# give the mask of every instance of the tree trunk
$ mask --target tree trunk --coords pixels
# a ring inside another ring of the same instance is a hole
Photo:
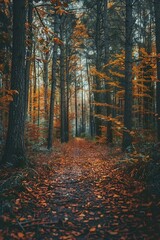
[[[152,17],[151,15],[152,9],[151,11],[153,4],[152,6],[152,2],[149,6],[150,6],[150,9],[143,8],[144,29],[144,33],[143,35],[144,41],[144,47],[148,55],[151,55],[152,49],[152,34],[151,21]],[[150,128],[152,124],[151,120],[152,113],[151,115],[152,109],[152,98],[146,97],[144,95],[143,100],[144,107],[143,109],[144,113],[143,118],[143,125],[144,129],[150,129]],[[152,75],[152,68],[149,63],[145,63],[147,64],[144,64],[144,71],[143,75],[146,82],[144,82],[144,85],[148,88],[145,92],[146,94],[152,96],[153,98],[153,90],[151,77]],[[148,18],[145,17],[148,15],[149,15],[150,20],[148,24]],[[148,9],[151,12],[149,13],[148,14]]]
[[[156,38],[156,51],[158,56],[157,59],[157,80],[160,81],[160,60],[159,56],[160,52],[160,4],[159,0],[154,0],[155,17],[155,22]],[[156,85],[156,104],[157,120],[157,140],[160,141],[160,82],[157,82]]]
[[[29,120],[31,123],[32,119],[33,105],[33,62],[31,65],[31,77],[29,85]]]
[[[96,68],[99,72],[100,68],[100,25],[101,7],[101,2],[98,0],[97,1],[97,6],[96,23],[96,55]],[[101,123],[101,119],[97,117],[95,119],[95,127],[96,135],[99,136],[101,135],[101,131],[100,127]],[[95,92],[94,97],[96,103],[100,103],[101,101],[101,95],[100,93],[96,93]],[[99,77],[97,75],[95,78],[96,86],[96,90],[100,90],[101,89]],[[97,115],[101,114],[101,107],[99,106],[95,106],[95,114]]]
[[[49,53],[47,53],[49,52],[45,53],[45,57],[44,61],[45,60],[43,65],[44,71],[43,75],[44,89],[44,107],[45,117],[47,120],[48,116],[48,67]]]
[[[75,136],[78,137],[78,112],[77,97],[77,80],[75,75]]]
[[[93,112],[92,99],[92,95],[91,84],[92,84],[90,79],[89,70],[89,64],[87,62],[87,57],[86,59],[86,63],[87,73],[87,77],[89,92],[89,122],[90,136],[93,137],[95,132],[94,131],[94,116]]]
[[[84,120],[85,115],[85,111],[84,108],[85,110],[84,101],[84,90],[83,86],[84,82],[83,84],[83,78],[82,78],[81,79],[82,83],[81,94],[81,111],[82,115],[81,113],[82,120],[81,125],[81,133],[84,134],[85,132],[85,118]],[[82,74],[81,72],[81,78],[82,76]]]
[[[104,33],[104,39],[105,55],[105,64],[107,64],[109,60],[109,37],[108,20],[108,0],[104,0],[104,12],[103,17]],[[111,121],[107,121],[107,141],[108,143],[112,143],[113,139],[112,128],[112,123]],[[111,105],[111,95],[108,91],[106,94],[106,100],[107,104]],[[107,116],[110,116],[112,113],[111,107],[107,107]],[[105,71],[106,75],[110,75],[106,67]],[[107,84],[105,84],[105,88],[107,91],[108,87]]]
[[[125,51],[125,97],[124,116],[124,128],[123,135],[122,150],[125,151],[129,147],[132,145],[132,138],[130,133],[132,128],[132,30],[133,26],[132,13],[132,0],[126,0],[126,32]]]
[[[26,160],[25,155],[24,133],[25,123],[25,12],[25,0],[13,0],[13,38],[12,59],[11,82],[11,89],[19,92],[15,95],[13,101],[10,105],[9,116],[9,120],[7,136],[5,149],[3,159],[4,162],[9,162],[15,166],[19,166],[24,165]]]
[[[81,133],[84,134],[85,132],[85,109],[84,94],[84,84],[82,70],[81,68],[81,85],[82,83],[81,87],[82,85],[81,90],[81,116],[82,120],[81,125]],[[80,63],[82,67],[82,60],[80,56]]]
[[[66,43],[66,79],[67,91],[66,96],[67,94],[66,98],[67,104],[66,102],[67,106],[66,119],[66,139],[68,143],[69,139],[69,81],[70,77],[69,70],[69,46],[67,42]]]
[[[64,44],[61,44],[60,48],[61,52],[60,57],[60,82],[61,100],[61,143],[67,142],[67,131],[66,127],[67,121],[67,116],[66,112],[67,108],[66,101],[65,81],[65,76],[64,69],[65,71],[64,64]],[[60,33],[60,37],[63,42],[64,40],[64,19],[63,16],[61,20]]]
[[[38,97],[37,101],[38,103],[38,107],[37,122],[38,126],[40,126],[40,110],[41,112],[40,105],[40,70],[39,61],[38,63],[38,72],[37,76],[38,80],[37,78],[38,82],[37,80],[38,88],[38,94],[37,99]]]
[[[33,69],[34,73],[34,77],[33,80],[34,78],[33,87],[33,122],[35,125],[37,118],[37,105],[36,107],[37,103],[37,72],[36,61],[36,57],[35,57],[34,62],[34,71]],[[36,55],[36,43],[34,43],[34,56],[37,56]]]
[[[27,41],[28,47],[26,57],[27,57],[26,61],[25,78],[25,113],[27,117],[28,105],[28,95],[29,89],[30,73],[31,60],[32,52],[32,38],[33,40],[32,34],[32,30],[33,14],[33,0],[29,0],[28,3],[28,32]]]
[[[52,67],[52,75],[51,92],[50,104],[49,121],[48,138],[48,149],[50,149],[52,148],[53,138],[53,126],[54,110],[55,94],[57,78],[56,76],[57,68],[57,54],[58,46],[56,42],[54,44],[53,50]],[[55,17],[54,30],[55,36],[57,36],[59,31],[59,17],[56,13]]]

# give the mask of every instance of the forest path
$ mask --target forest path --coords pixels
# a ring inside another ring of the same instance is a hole
[[[136,239],[140,240],[160,239],[158,210],[148,197],[140,194],[143,190],[143,186],[126,175],[119,169],[116,163],[121,157],[120,151],[112,153],[111,150],[104,145],[100,145],[89,142],[82,139],[76,138],[67,144],[57,145],[52,153],[38,153],[33,156],[34,161],[36,165],[36,170],[32,177],[28,175],[23,182],[23,191],[16,192],[15,197],[12,201],[12,214],[3,213],[3,221],[4,227],[0,233],[5,238],[1,237],[0,239],[47,239],[89,240],[100,239],[110,240],[119,239],[133,240]]]

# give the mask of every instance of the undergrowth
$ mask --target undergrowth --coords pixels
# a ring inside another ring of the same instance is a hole
[[[133,146],[133,151],[128,151],[124,156],[122,160],[118,162],[118,165],[122,168],[124,172],[129,174],[129,175],[135,179],[143,181],[144,185],[145,185],[146,189],[155,194],[156,194],[160,195],[160,143],[156,144],[150,143],[146,143],[145,145],[144,142],[142,147],[140,143],[139,146]]]

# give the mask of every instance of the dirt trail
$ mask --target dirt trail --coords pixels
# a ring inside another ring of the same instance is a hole
[[[37,155],[37,166],[41,165],[40,175],[36,181],[24,182],[25,186],[25,190],[17,194],[17,206],[13,210],[13,218],[11,226],[6,226],[7,231],[3,229],[3,233],[10,239],[56,239],[65,239],[72,240],[77,239],[82,240],[103,239],[108,240],[121,239],[132,240],[136,239],[141,240],[147,240],[151,239],[156,240],[160,239],[160,222],[158,210],[148,197],[143,195],[140,197],[139,192],[144,189],[139,183],[134,181],[126,175],[124,176],[120,170],[116,167],[115,163],[117,160],[113,158],[115,154],[112,155],[110,150],[105,146],[96,145],[78,138],[68,144],[61,145],[58,150],[53,153],[41,154]],[[14,222],[14,215],[18,221]],[[12,233],[12,236],[8,233],[9,229]]]

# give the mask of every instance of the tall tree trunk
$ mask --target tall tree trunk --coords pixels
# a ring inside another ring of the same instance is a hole
[[[11,82],[11,89],[19,92],[15,95],[13,101],[10,105],[8,130],[5,149],[3,159],[4,162],[10,162],[15,166],[19,166],[25,164],[25,148],[24,139],[25,117],[25,46],[25,5],[25,0],[13,0],[13,38],[12,59]]]
[[[75,75],[75,136],[78,137],[78,112],[77,97],[77,80]]]
[[[84,99],[84,84],[82,70],[81,68],[81,85],[82,83],[81,88],[81,120],[82,118],[81,125],[81,132],[82,134],[85,133],[85,112],[84,108],[85,110],[84,104],[85,106]],[[80,64],[82,68],[82,60],[80,56]]]
[[[33,63],[32,61],[31,68],[31,75],[32,73],[29,86],[29,117],[30,123],[32,121],[32,117],[33,107]]]
[[[38,107],[37,121],[38,126],[40,126],[40,70],[39,61],[38,64],[38,72],[37,76],[38,80],[37,78],[38,82],[37,80],[38,88],[38,95],[37,97],[38,99],[37,98],[38,106],[37,109]]]
[[[32,38],[33,40],[32,34],[33,36],[32,31],[33,14],[33,0],[28,0],[28,32],[27,41],[28,47],[26,57],[27,57],[26,61],[25,76],[25,113],[27,117],[28,105],[28,95],[29,89],[30,73],[31,60],[32,52]]]
[[[34,70],[33,68],[34,73],[34,77],[33,80],[34,78],[33,87],[33,121],[34,125],[36,123],[37,113],[37,106],[36,108],[37,102],[37,74],[36,59],[36,43],[34,43],[34,57],[35,55],[34,62]]]
[[[68,143],[69,139],[69,81],[70,77],[69,70],[69,46],[67,41],[66,44],[66,88],[67,86],[66,92],[67,90],[66,95],[66,103],[67,107],[66,108],[66,140]],[[66,32],[66,36],[67,38],[67,34]]]
[[[53,50],[52,67],[52,75],[51,92],[50,104],[49,121],[48,138],[48,149],[50,149],[52,148],[53,138],[53,126],[54,110],[55,94],[57,78],[56,76],[57,68],[57,54],[58,46],[56,42],[54,44]],[[54,30],[55,36],[58,36],[59,28],[59,16],[57,14],[55,15]]]
[[[66,99],[65,82],[65,76],[64,69],[65,71],[64,64],[64,44],[61,44],[60,48],[61,52],[60,57],[60,82],[61,100],[61,143],[63,143],[67,141],[66,134],[67,115],[66,114],[67,107],[66,103]],[[64,39],[64,20],[63,16],[61,20],[60,33],[60,37],[63,43]]]
[[[155,23],[156,39],[156,45],[157,59],[157,77],[158,81],[160,81],[160,60],[159,56],[160,52],[160,4],[159,0],[154,0],[155,17]],[[160,82],[158,82],[156,84],[156,103],[157,119],[157,140],[160,141]]]
[[[104,39],[105,55],[105,64],[107,64],[109,60],[109,36],[108,19],[108,0],[104,0],[104,12],[103,17],[104,33]],[[113,139],[112,128],[112,123],[111,121],[107,121],[107,141],[108,143],[112,143]],[[107,92],[106,95],[106,100],[107,104],[111,105],[111,93]],[[110,116],[112,113],[111,107],[107,107],[107,116]],[[106,75],[109,75],[109,72],[107,68],[105,70]],[[107,91],[108,87],[107,84],[105,84],[105,88]]]
[[[144,27],[144,47],[148,55],[151,55],[152,49],[152,36],[151,21],[152,17],[151,15],[152,9],[151,11],[153,4],[152,6],[152,2],[150,5],[150,9],[143,9]],[[152,98],[146,97],[144,95],[143,99],[144,109],[143,108],[144,113],[143,118],[143,125],[144,129],[148,129],[151,127],[152,121],[151,123],[152,102]],[[144,72],[143,74],[146,81],[145,83],[144,81],[144,86],[148,87],[146,88],[148,89],[144,92],[148,95],[149,95],[153,97],[153,90],[151,77],[152,75],[152,68],[147,62],[146,65],[144,67]],[[149,15],[150,21],[148,24],[148,19],[145,17]],[[150,10],[150,13],[148,13],[148,10]]]
[[[49,53],[47,53],[49,52],[45,53],[45,57],[44,61],[45,60],[43,65],[44,71],[43,75],[44,91],[44,107],[45,117],[47,120],[48,116],[48,67]]]
[[[87,62],[87,57],[86,59],[86,63],[87,73],[87,77],[89,92],[89,122],[90,136],[93,137],[94,135],[94,116],[93,112],[92,99],[91,83],[89,72],[89,66]]]
[[[97,1],[96,5],[97,5],[96,22],[96,55],[96,68],[99,72],[100,68],[100,25],[101,7],[101,2],[98,0]],[[99,136],[101,135],[101,131],[100,127],[101,123],[101,119],[98,117],[96,117],[95,120],[95,127],[96,135]],[[100,103],[101,101],[101,95],[100,93],[96,93],[95,92],[94,97],[96,103]],[[96,86],[96,90],[100,90],[101,88],[100,81],[98,76],[95,77]],[[101,114],[101,107],[99,106],[95,106],[95,114],[97,115]]]
[[[83,78],[82,78],[81,79],[82,83],[81,94],[81,114],[82,112],[81,117],[82,118],[81,131],[82,135],[85,131],[85,122],[84,115],[85,117],[84,103],[84,90],[83,86],[84,82],[83,84]],[[81,78],[82,76],[82,74],[81,72]]]
[[[126,0],[126,23],[125,30],[126,28],[125,45],[125,97],[124,116],[124,130],[123,135],[122,150],[124,151],[129,147],[132,145],[132,137],[130,133],[132,128],[132,30],[133,26],[132,9],[132,0]]]
[[[10,47],[11,43],[9,35],[10,36],[11,35],[10,28],[12,19],[11,18],[11,11],[10,4],[8,4],[4,1],[0,1],[0,90],[1,88],[4,89],[9,90],[10,67]],[[6,124],[8,121],[8,113],[7,113],[4,111],[0,111],[0,145],[3,144],[5,139],[4,138],[5,134]],[[4,96],[5,96],[6,93],[1,91],[0,98]]]

